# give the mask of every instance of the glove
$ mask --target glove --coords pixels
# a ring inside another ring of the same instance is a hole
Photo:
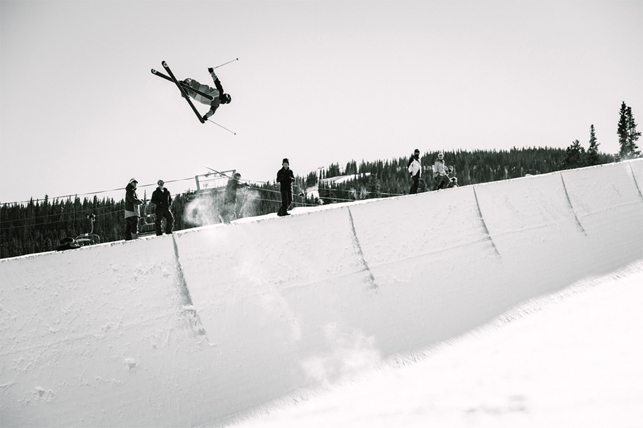
[[[213,73],[214,71],[215,70],[211,67],[209,67],[208,70],[209,73]]]

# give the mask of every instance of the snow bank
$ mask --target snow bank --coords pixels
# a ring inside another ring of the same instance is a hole
[[[314,388],[375,367],[391,358],[408,355],[472,329],[524,301],[565,287],[581,279],[614,271],[643,258],[643,160],[608,165],[389,199],[315,208],[283,219],[272,215],[227,225],[217,225],[157,237],[0,261],[0,426],[146,426],[199,425],[225,422],[238,415],[305,388]]]

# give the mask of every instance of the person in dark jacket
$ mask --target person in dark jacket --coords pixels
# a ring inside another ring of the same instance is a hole
[[[223,206],[220,211],[220,216],[223,222],[229,223],[237,217],[236,207],[237,197],[237,190],[240,185],[241,173],[235,173],[228,181],[226,186],[226,190],[224,198],[224,202]]]
[[[288,158],[284,158],[282,162],[282,168],[278,171],[277,176],[277,180],[280,184],[280,188],[282,203],[280,210],[278,212],[278,216],[283,216],[290,215],[288,212],[288,208],[292,201],[292,185],[294,182],[294,175],[293,171],[289,167],[289,162]]]
[[[158,180],[158,186],[152,194],[151,203],[155,204],[156,208],[155,213],[155,221],[156,235],[158,236],[162,235],[162,221],[164,217],[166,221],[165,234],[172,234],[174,220],[172,212],[169,210],[172,203],[172,198],[170,192],[164,186],[164,180]]]
[[[125,236],[125,240],[129,240],[138,238],[138,223],[140,215],[140,205],[144,202],[137,198],[136,189],[138,183],[136,179],[132,178],[126,187],[125,208],[125,217],[126,223]]]

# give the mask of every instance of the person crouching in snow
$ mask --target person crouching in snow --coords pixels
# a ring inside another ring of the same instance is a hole
[[[216,75],[213,68],[207,68],[212,78],[216,88],[212,88],[193,79],[189,78],[182,81],[183,87],[188,96],[201,103],[210,106],[210,110],[203,116],[203,120],[205,121],[214,114],[221,104],[229,104],[231,101],[231,96],[225,93],[220,81]],[[211,100],[196,92],[194,90],[210,95],[213,99]]]
[[[416,194],[418,189],[420,176],[421,176],[421,166],[419,158],[420,154],[419,149],[415,149],[413,156],[408,167],[408,170],[413,181],[413,183],[410,190],[409,194]]]

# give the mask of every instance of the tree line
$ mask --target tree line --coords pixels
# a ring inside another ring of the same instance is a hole
[[[31,200],[25,204],[12,203],[0,205],[0,259],[55,250],[64,238],[75,238],[91,232],[99,236],[102,243],[123,240],[125,227],[123,200],[72,197],[50,200],[47,196],[42,200]],[[577,139],[567,149],[551,148],[514,148],[508,151],[484,150],[459,150],[443,152],[446,165],[452,166],[459,185],[469,185],[553,172],[557,170],[609,163],[641,156],[636,143],[641,133],[637,131],[630,107],[622,103],[618,128],[620,151],[615,155],[600,153],[594,127],[590,126],[589,145],[586,151]],[[325,204],[408,194],[411,185],[407,168],[410,155],[388,160],[348,162],[343,169],[339,164],[331,164],[328,168],[302,176],[295,176],[295,205]],[[247,183],[238,190],[253,193],[253,198],[241,198],[252,204],[251,209],[239,211],[238,216],[261,215],[277,212],[281,203],[279,183],[273,182],[259,185]],[[210,189],[204,191],[176,194],[171,209],[175,219],[174,230],[181,230],[202,225],[190,222],[191,201],[202,198],[215,206],[221,200],[225,189]],[[425,192],[433,189],[431,168],[439,152],[432,151],[421,154],[422,176],[418,192]],[[141,210],[143,232],[153,230],[153,225],[145,218],[153,212],[153,206],[146,203]],[[333,183],[332,178],[347,175],[354,176],[339,183]],[[312,196],[306,191],[316,185],[319,196]],[[89,220],[93,213],[95,221]]]
[[[617,133],[619,141],[619,153],[613,157],[618,161],[641,157],[641,153],[638,147],[637,142],[642,133],[637,130],[637,125],[633,116],[631,107],[628,107],[625,102],[622,102],[619,114],[619,120],[617,128]],[[605,155],[601,155],[599,151],[599,144],[597,140],[594,125],[590,125],[588,150],[586,150],[578,140],[574,140],[570,146],[566,149],[565,158],[562,165],[562,169],[569,169],[596,165],[605,163]]]

